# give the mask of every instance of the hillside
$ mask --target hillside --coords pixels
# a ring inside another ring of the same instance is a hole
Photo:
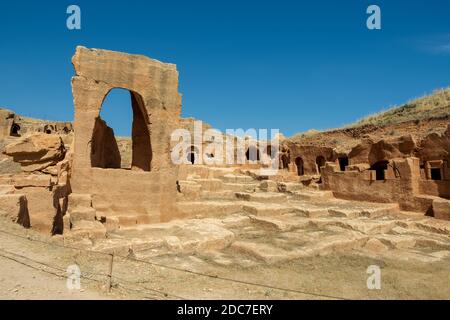
[[[307,145],[313,145],[334,147],[343,152],[349,151],[352,147],[358,144],[361,138],[370,138],[374,140],[404,135],[412,135],[413,138],[419,139],[433,132],[440,133],[444,132],[449,123],[450,115],[450,88],[433,91],[432,95],[425,96],[408,102],[404,104],[379,113],[368,116],[342,128],[323,131],[310,130],[306,132],[297,134],[290,138],[290,141]]]
[[[450,116],[450,88],[436,90],[430,95],[419,98],[402,105],[394,107],[386,111],[381,112],[366,117],[348,126],[349,127],[357,127],[365,125],[371,125],[382,126],[400,123],[410,121],[436,119],[441,119]]]

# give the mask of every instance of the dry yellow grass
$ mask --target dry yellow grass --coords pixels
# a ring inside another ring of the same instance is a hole
[[[433,119],[437,119],[446,117],[450,115],[450,88],[435,90],[432,94],[411,101],[405,104],[391,108],[391,109],[371,115],[359,120],[356,122],[345,127],[357,127],[367,125],[372,125],[381,126],[416,120]]]
[[[377,126],[380,127],[398,124],[411,121],[416,121],[432,119],[445,119],[450,117],[450,86],[449,88],[436,90],[431,94],[412,100],[402,105],[392,107],[392,108],[367,116],[353,123],[346,125],[341,128],[336,128],[319,131],[312,129],[302,133],[298,133],[289,138],[293,141],[303,141],[317,138],[317,136],[338,131],[342,129],[352,129],[369,125]]]

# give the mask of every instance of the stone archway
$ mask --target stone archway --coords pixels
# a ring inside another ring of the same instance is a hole
[[[246,154],[246,159],[249,161],[259,161],[260,159],[260,155],[259,148],[256,146],[250,146],[247,150],[245,156]]]
[[[167,221],[178,213],[174,201],[177,190],[176,185],[178,170],[171,158],[171,134],[179,125],[181,110],[181,96],[178,92],[178,72],[175,65],[165,63],[140,55],[134,55],[106,50],[90,49],[78,46],[72,60],[76,75],[72,79],[72,89],[75,109],[74,120],[74,137],[72,171],[70,182],[73,194],[89,194],[92,198],[92,207],[108,217],[122,214],[129,211],[141,221]],[[91,148],[97,143],[93,140],[96,123],[105,97],[114,88],[129,90],[133,114],[132,132],[133,142],[132,170],[122,170],[93,167],[91,162]]]
[[[44,126],[44,133],[48,134],[52,134],[55,130],[54,126],[50,125],[48,125],[48,124]]]
[[[133,117],[132,124],[131,140],[132,144],[131,157],[131,170],[144,171],[151,171],[152,152],[151,139],[149,129],[149,120],[144,106],[142,97],[137,92],[129,91]],[[92,167],[107,168],[121,168],[121,156],[114,132],[100,116],[96,118],[91,141],[91,163]],[[107,97],[113,89],[112,89],[107,93]]]

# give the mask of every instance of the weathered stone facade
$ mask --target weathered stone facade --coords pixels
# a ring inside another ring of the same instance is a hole
[[[321,173],[323,182],[320,187],[326,190],[331,190],[336,197],[353,200],[394,203],[399,203],[403,210],[420,212],[443,219],[450,220],[450,212],[443,213],[444,203],[450,204],[450,147],[449,143],[450,131],[450,125],[442,135],[434,133],[417,142],[410,136],[395,137],[391,139],[375,141],[366,138],[358,145],[352,148],[348,154],[337,153],[334,149],[321,147],[303,146],[296,143],[287,143],[284,147],[289,150],[290,157],[303,157],[301,164],[304,168],[300,169],[296,163],[290,165],[290,172],[297,172],[300,176]],[[317,160],[320,156],[326,160],[321,166]]]
[[[170,160],[170,134],[178,126],[181,107],[181,97],[178,91],[178,73],[175,65],[162,63],[143,56],[78,47],[72,61],[76,72],[72,82],[75,112],[74,128],[75,130],[73,167],[71,185],[74,194],[86,194],[92,197],[92,207],[96,212],[97,216],[125,221],[157,222],[168,220],[176,215],[173,200],[176,195],[177,169]],[[132,159],[131,170],[120,169],[111,155],[117,147],[116,142],[111,134],[102,134],[99,115],[102,103],[109,91],[115,88],[129,89],[133,112],[132,139]]]
[[[0,108],[0,138],[13,137],[19,137],[30,133],[37,132],[49,134],[57,134],[66,135],[73,132],[73,127],[71,122],[62,122],[54,121],[38,120],[20,116],[9,110]]]
[[[175,129],[186,129],[194,137],[194,119],[181,119],[181,96],[178,91],[178,73],[175,65],[163,63],[143,56],[78,47],[72,61],[75,69],[72,85],[75,112],[74,123],[40,121],[21,117],[8,110],[0,109],[0,204],[0,213],[27,227],[33,227],[46,233],[62,234],[70,241],[104,238],[107,233],[132,225],[164,222],[180,218],[207,217],[211,215],[225,215],[243,211],[254,214],[301,212],[297,200],[303,200],[313,190],[326,199],[334,197],[355,201],[381,202],[393,207],[450,220],[450,128],[441,134],[432,133],[421,139],[415,139],[413,134],[381,139],[362,138],[348,150],[325,143],[306,145],[281,136],[278,155],[274,158],[270,149],[277,146],[274,141],[264,142],[247,139],[243,153],[245,163],[236,162],[238,137],[224,135],[220,138],[235,140],[233,164],[227,163],[225,158],[218,164],[204,165],[199,161],[202,157],[217,158],[219,154],[204,154],[208,141],[202,140],[199,145],[189,145],[185,151],[188,161],[176,166],[170,157],[174,146],[170,136]],[[131,139],[115,137],[114,132],[99,115],[106,96],[115,88],[129,90],[133,118]],[[276,175],[262,175],[259,169],[268,167],[276,158],[280,168]],[[200,135],[212,128],[207,124],[203,124]],[[293,201],[285,207],[282,203]],[[222,158],[228,150],[223,149]]]

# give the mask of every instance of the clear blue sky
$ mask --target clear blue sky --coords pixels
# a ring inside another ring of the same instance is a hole
[[[70,60],[77,45],[143,54],[162,61],[177,64],[180,75],[180,91],[183,95],[183,116],[193,116],[210,123],[218,129],[235,128],[279,128],[286,136],[312,128],[321,129],[337,127],[351,122],[366,115],[430,92],[434,89],[450,86],[450,0],[396,1],[298,1],[231,0],[137,1],[40,1],[9,1],[0,3],[0,106],[7,107],[28,116],[61,120],[73,120],[73,106],[70,82],[73,72]],[[128,98],[118,92],[107,99],[107,109],[113,113],[107,117],[119,135],[127,135],[130,129]],[[82,12],[82,31],[71,31],[66,28],[66,7],[71,4],[80,5]],[[366,28],[366,7],[371,4],[380,5],[382,12],[382,31],[371,31]]]

